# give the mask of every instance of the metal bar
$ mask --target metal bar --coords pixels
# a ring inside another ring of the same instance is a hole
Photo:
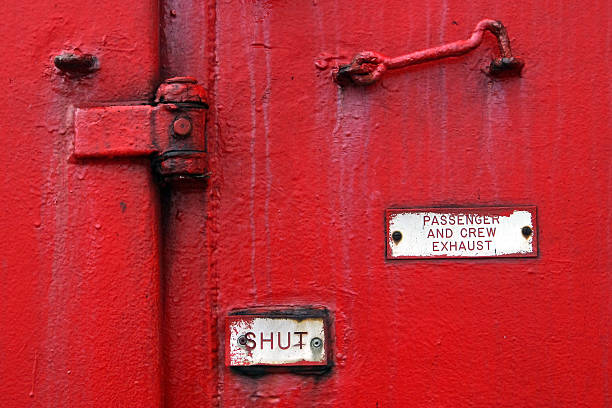
[[[375,52],[369,51],[362,52],[356,55],[349,64],[341,66],[333,72],[333,76],[335,81],[341,84],[352,83],[367,85],[378,81],[387,70],[401,68],[450,57],[460,56],[468,53],[477,48],[482,42],[485,31],[489,31],[496,36],[500,53],[500,57],[493,61],[489,69],[489,74],[498,75],[503,73],[520,74],[525,62],[512,56],[509,38],[505,26],[499,21],[486,19],[479,22],[468,40],[462,40],[436,47],[423,50],[392,58]]]

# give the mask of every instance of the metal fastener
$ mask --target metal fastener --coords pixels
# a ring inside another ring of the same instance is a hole
[[[401,232],[399,231],[394,231],[391,236],[393,240],[396,244],[400,241],[401,241],[402,237],[403,237]]]
[[[175,119],[173,123],[173,132],[175,136],[180,137],[186,137],[191,133],[192,129],[192,124],[190,119],[185,117],[180,117]]]
[[[532,235],[533,231],[529,226],[524,226],[521,231],[523,235],[525,238],[529,238]]]
[[[317,337],[316,337],[311,340],[311,347],[314,348],[318,348],[322,347],[323,343],[321,339]]]
[[[246,345],[247,341],[246,337],[244,335],[240,335],[242,336],[239,336],[237,340],[239,345],[244,345],[242,346]]]

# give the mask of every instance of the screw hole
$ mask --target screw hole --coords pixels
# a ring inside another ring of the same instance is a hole
[[[401,241],[402,237],[403,237],[401,232],[399,231],[394,231],[391,236],[393,240],[396,244],[400,241]]]
[[[533,233],[533,230],[528,226],[524,226],[521,231],[523,235],[525,238],[529,238]]]

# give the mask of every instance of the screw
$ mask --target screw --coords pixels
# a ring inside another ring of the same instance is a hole
[[[323,343],[321,339],[317,337],[316,337],[311,340],[311,347],[315,348],[319,348],[321,347]]]
[[[180,137],[184,137],[190,134],[192,130],[192,124],[189,118],[183,117],[178,117],[173,123],[173,131],[175,136]]]
[[[246,337],[244,335],[240,335],[242,336],[239,336],[237,340],[238,340],[238,344],[243,345],[243,346],[246,345],[247,341]]]
[[[402,237],[403,237],[401,232],[399,231],[395,231],[392,233],[392,237],[393,241],[397,244],[400,240],[401,242]]]
[[[532,229],[528,226],[524,226],[521,231],[523,235],[525,238],[529,238],[532,234],[533,233]]]

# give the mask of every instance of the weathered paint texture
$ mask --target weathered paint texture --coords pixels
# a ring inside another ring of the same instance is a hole
[[[211,184],[216,209],[209,222],[215,247],[213,271],[218,275],[220,318],[236,307],[286,303],[325,304],[335,314],[334,369],[321,378],[275,374],[259,378],[240,377],[227,368],[220,371],[220,402],[227,407],[489,407],[610,406],[612,295],[612,164],[612,76],[612,2],[468,1],[269,1],[217,2],[215,109],[218,129],[210,153],[216,157]],[[385,208],[506,206],[530,204],[538,207],[539,251],[538,258],[459,260],[385,260]],[[485,36],[482,46],[467,55],[388,72],[375,85],[336,87],[330,77],[331,68],[365,49],[396,56],[466,38],[483,17],[502,21],[510,34],[513,53],[526,61],[521,78],[493,79],[481,72],[499,54],[494,36]]]
[[[576,407],[609,407],[612,403],[610,354],[612,329],[612,80],[612,2],[449,0],[415,2],[238,0],[218,1],[72,1],[4,1],[0,77],[5,89],[0,111],[1,159],[0,209],[0,407],[208,407]],[[74,109],[103,103],[152,102],[162,79],[179,75],[194,75],[209,90],[208,142],[210,179],[206,185],[156,187],[149,158],[105,158],[73,160]],[[538,258],[463,260],[386,260],[385,208],[513,206],[527,203],[538,207]],[[333,368],[322,376],[275,373],[257,377],[240,374],[224,365],[225,318],[233,309],[277,305],[324,305],[333,314]],[[466,38],[484,17],[502,21],[509,32],[513,53],[526,61],[522,76],[495,80],[482,72],[498,54],[495,38],[485,36],[479,48],[466,55],[392,71],[372,86],[336,86],[330,71],[364,49],[393,57]],[[95,71],[74,76],[55,67],[54,57],[68,53],[94,55],[99,65]]]
[[[4,88],[0,111],[1,159],[4,164],[0,189],[0,387],[0,407],[72,407],[159,406],[161,399],[161,372],[159,335],[160,297],[160,220],[159,195],[146,158],[72,161],[74,133],[72,124],[75,107],[92,103],[151,99],[158,84],[158,6],[150,2],[135,2],[126,7],[125,1],[7,1],[2,6],[0,77]],[[85,77],[70,77],[53,65],[55,56],[76,51],[97,56],[101,68]]]

